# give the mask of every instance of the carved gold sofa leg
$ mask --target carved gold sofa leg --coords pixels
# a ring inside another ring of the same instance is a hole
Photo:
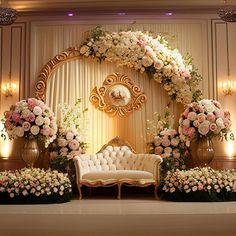
[[[82,194],[81,187],[82,186],[78,185],[79,196],[79,200],[82,200]]]
[[[158,195],[157,191],[158,193],[158,185],[156,182],[154,185],[154,193],[155,199],[159,200],[157,199],[159,199]]]
[[[120,183],[118,183],[118,194],[117,199],[120,200],[121,198],[121,188],[122,184]]]

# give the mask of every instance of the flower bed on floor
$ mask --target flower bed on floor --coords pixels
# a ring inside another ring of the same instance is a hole
[[[66,174],[61,173],[57,171],[45,170],[37,168],[22,168],[24,169],[13,171],[8,171],[0,172],[0,204],[38,204],[61,203],[70,201],[72,196],[71,183],[69,179]]]
[[[160,196],[162,200],[181,201],[236,201],[236,170],[230,170],[227,171],[223,170],[215,170],[209,167],[200,168],[198,167],[188,170],[183,170],[169,171],[161,186]]]

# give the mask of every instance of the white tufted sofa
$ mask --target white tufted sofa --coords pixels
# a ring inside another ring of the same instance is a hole
[[[96,154],[90,155],[86,154],[82,154],[75,158],[76,173],[77,179],[77,184],[80,195],[80,199],[82,199],[82,195],[81,188],[83,184],[90,187],[107,186],[118,185],[118,200],[121,196],[121,186],[124,184],[136,186],[142,186],[155,185],[155,197],[157,197],[157,188],[159,184],[159,168],[162,161],[162,157],[152,154],[135,154],[130,146],[122,141],[117,137],[112,140],[106,145]],[[113,144],[117,144],[121,143],[127,145],[116,146]]]

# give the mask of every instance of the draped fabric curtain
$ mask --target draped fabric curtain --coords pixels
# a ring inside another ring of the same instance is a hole
[[[88,132],[89,152],[96,152],[106,143],[115,136],[119,136],[130,143],[137,152],[146,152],[146,144],[150,137],[147,136],[147,120],[153,119],[153,114],[157,112],[163,115],[166,106],[170,100],[166,93],[160,85],[146,75],[125,67],[119,67],[112,63],[106,62],[100,63],[95,60],[84,58],[64,63],[51,76],[48,81],[46,96],[46,101],[56,114],[58,113],[58,104],[66,103],[73,104],[78,98],[82,98],[83,107],[88,109],[88,115],[89,123]],[[35,23],[32,27],[32,39],[31,77],[36,78],[44,64],[56,55],[61,53],[67,48],[73,46],[78,46],[84,38],[87,31],[95,27],[95,25],[90,25],[76,24],[70,25],[65,24],[53,23]],[[138,85],[147,96],[147,103],[138,110],[133,112],[125,117],[116,116],[112,117],[105,113],[96,109],[89,101],[89,97],[92,90],[95,86],[100,87],[107,76],[116,72],[127,75],[131,79],[134,84]],[[202,33],[202,25],[193,23],[183,24],[157,24],[139,24],[135,25],[136,29],[141,30],[148,30],[155,33],[164,32],[170,35],[175,35],[175,39],[172,43],[173,46],[177,46],[182,53],[190,52],[193,55],[195,63],[198,66],[200,73],[206,71],[204,63],[205,57],[199,49],[204,47],[203,42],[198,36]],[[116,24],[112,25],[104,25],[104,29],[115,31],[129,28],[128,24]],[[177,120],[180,112],[184,108],[174,102],[170,107]],[[203,92],[207,93],[206,87],[201,84]]]

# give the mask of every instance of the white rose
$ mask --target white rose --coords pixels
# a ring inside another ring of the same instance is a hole
[[[30,130],[33,135],[37,135],[39,133],[40,129],[38,126],[34,125],[35,126],[32,126]]]
[[[42,114],[42,110],[41,107],[37,106],[35,106],[33,110],[33,113],[36,115],[41,115]]]
[[[24,119],[28,117],[29,117],[29,116],[31,112],[29,109],[23,109],[22,113],[21,114],[22,118],[24,118]]]
[[[66,139],[68,140],[72,140],[74,138],[74,134],[72,132],[68,132],[66,135]]]
[[[37,126],[39,126],[43,125],[44,121],[44,118],[42,116],[38,116],[37,118],[36,116],[35,122]]]
[[[153,60],[149,57],[145,56],[142,58],[142,64],[144,67],[148,67],[152,65],[153,64]]]
[[[225,126],[222,118],[218,118],[216,121],[217,126],[222,129],[226,127]]]
[[[67,143],[66,139],[62,138],[59,138],[58,141],[58,146],[60,147],[64,147],[68,144]]]
[[[172,152],[172,148],[171,147],[167,147],[165,148],[164,149],[164,153],[170,154]]]
[[[50,125],[50,119],[47,117],[45,117],[44,120],[44,124],[48,126]]]
[[[85,54],[89,49],[90,48],[86,45],[83,45],[80,49],[80,53],[83,54]]]
[[[199,125],[198,130],[201,135],[205,135],[209,132],[210,128],[210,122],[205,120],[206,121],[204,121]]]

